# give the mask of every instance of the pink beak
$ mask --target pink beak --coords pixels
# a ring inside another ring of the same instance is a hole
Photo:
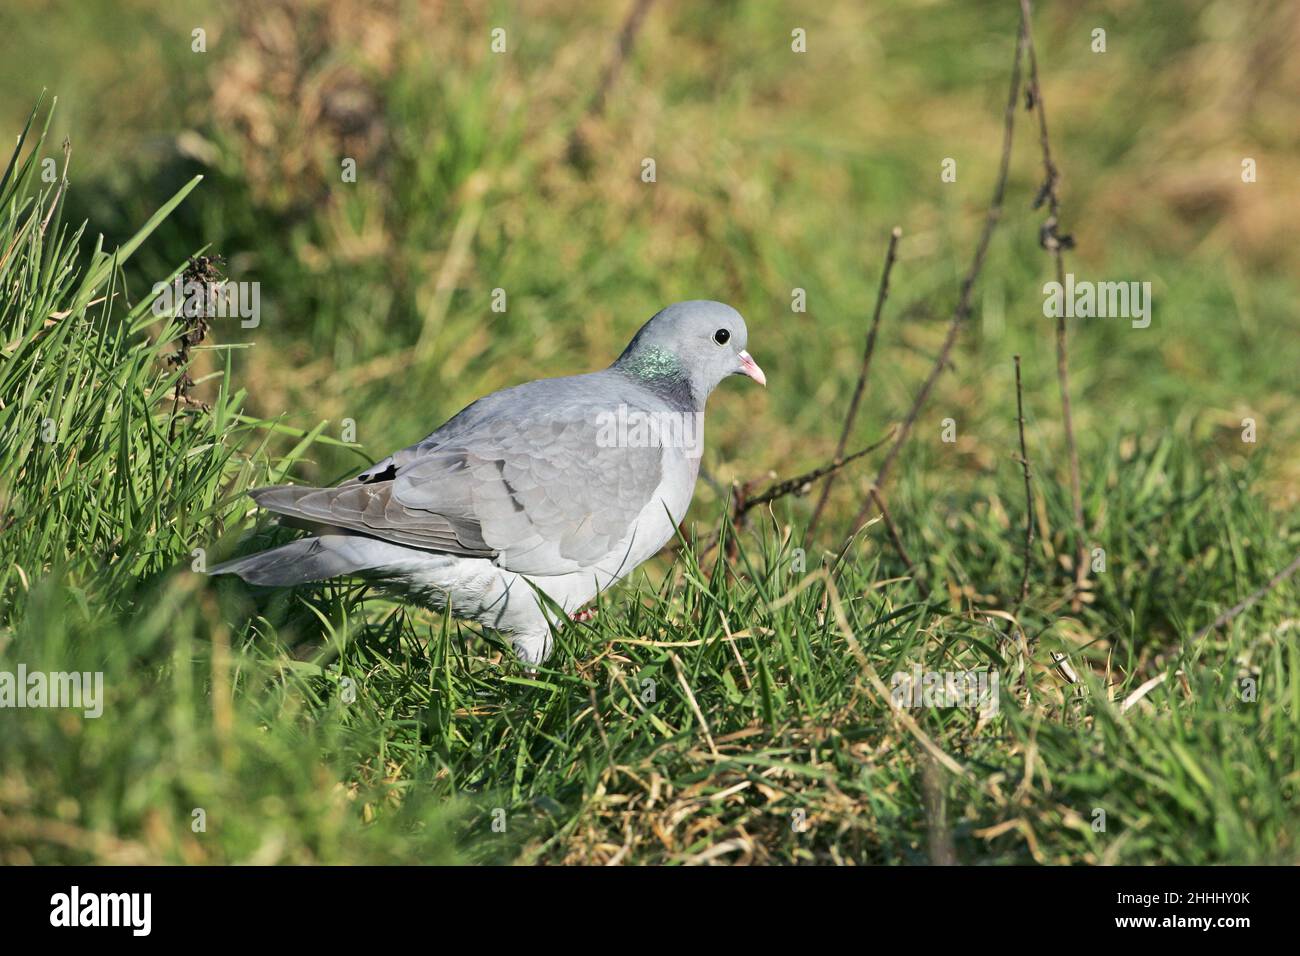
[[[765,387],[766,385],[766,378],[765,374],[761,368],[754,360],[747,351],[743,350],[739,353],[742,373],[746,375]]]

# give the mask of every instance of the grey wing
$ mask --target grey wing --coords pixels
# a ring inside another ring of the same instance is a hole
[[[533,411],[522,417],[499,417],[428,451],[409,450],[396,459],[402,463],[374,473],[377,480],[354,479],[336,488],[317,489],[286,486],[257,490],[253,495],[262,507],[315,524],[349,529],[408,546],[463,555],[489,557],[508,570],[535,575],[555,575],[586,569],[613,555],[653,496],[664,475],[661,447],[620,447],[599,408],[571,406],[562,409]]]
[[[408,508],[393,498],[391,480],[367,484],[352,482],[331,489],[295,486],[274,486],[254,490],[250,494],[261,507],[311,525],[359,531],[373,537],[412,547],[467,556],[495,557],[497,552],[485,543],[476,522],[425,510]]]
[[[594,406],[570,406],[561,409],[533,412],[524,417],[498,417],[459,441],[460,448],[440,448],[400,469],[393,480],[393,499],[409,510],[442,512],[458,519],[475,521],[485,545],[497,552],[496,563],[511,571],[548,576],[582,570],[614,557],[663,479],[663,449],[656,447],[621,447],[603,411]],[[463,460],[455,481],[447,482],[447,455]]]

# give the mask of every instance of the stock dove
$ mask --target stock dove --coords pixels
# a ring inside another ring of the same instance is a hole
[[[611,367],[593,373],[536,381],[498,391],[469,405],[422,441],[395,453],[335,487],[272,486],[250,492],[258,505],[313,533],[277,548],[215,566],[211,574],[234,574],[255,585],[286,586],[344,575],[358,576],[404,599],[470,620],[506,633],[520,659],[533,666],[550,656],[554,630],[576,611],[661,549],[672,538],[691,501],[699,468],[705,401],[721,380],[736,373],[766,384],[765,374],[747,352],[747,328],[739,312],[722,303],[699,300],[673,304],[650,318]],[[564,619],[536,595],[539,590],[566,613]]]

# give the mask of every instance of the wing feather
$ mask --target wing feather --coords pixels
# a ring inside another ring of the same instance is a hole
[[[352,530],[407,546],[462,555],[490,557],[507,570],[538,575],[562,574],[589,568],[615,554],[663,479],[663,450],[656,447],[618,447],[604,439],[600,407],[570,403],[557,408],[534,408],[521,415],[485,419],[473,427],[461,428],[443,444],[427,440],[387,459],[364,475],[333,488],[271,487],[252,493],[261,506],[301,521]]]

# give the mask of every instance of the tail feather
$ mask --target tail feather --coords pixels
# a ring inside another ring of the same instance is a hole
[[[266,586],[287,586],[355,573],[372,566],[374,555],[367,555],[364,540],[350,535],[328,534],[299,539],[273,549],[219,564],[209,570],[209,575],[236,574],[250,584]]]

